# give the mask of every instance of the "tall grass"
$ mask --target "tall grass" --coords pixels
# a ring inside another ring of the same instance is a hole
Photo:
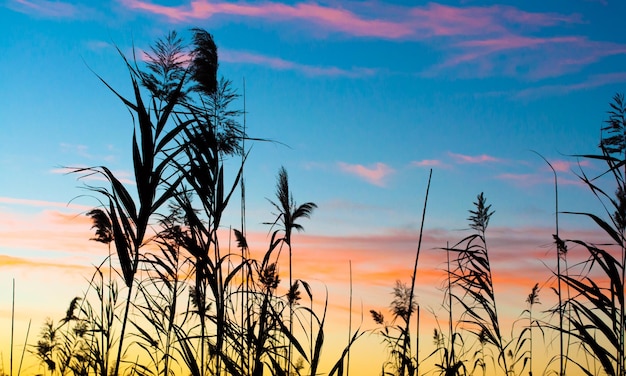
[[[609,375],[624,376],[626,372],[624,329],[626,322],[626,315],[624,303],[624,286],[626,271],[626,182],[624,174],[626,167],[626,108],[623,95],[618,94],[614,97],[599,148],[600,154],[579,156],[604,163],[605,167],[604,171],[596,176],[588,176],[581,168],[579,177],[599,201],[605,212],[600,215],[592,213],[572,212],[568,213],[589,218],[600,228],[611,242],[603,244],[597,244],[578,239],[567,240],[569,243],[581,246],[587,253],[587,260],[580,265],[578,274],[563,276],[564,282],[575,294],[566,301],[571,311],[569,321],[572,326],[572,335],[577,339],[582,350],[593,356],[602,366],[605,373]],[[574,359],[570,360],[579,366],[585,374],[592,374],[584,366]]]
[[[243,169],[248,153],[243,146],[247,137],[237,121],[242,111],[231,109],[238,97],[229,80],[217,78],[217,50],[211,35],[202,29],[193,29],[190,47],[174,32],[157,41],[148,54],[147,70],[142,70],[136,62],[123,58],[129,72],[134,95],[131,99],[125,98],[98,76],[130,111],[136,121],[131,143],[136,189],[132,192],[105,166],[75,169],[80,175],[101,174],[108,180],[110,186],[86,186],[104,202],[87,214],[92,218],[95,240],[114,248],[116,265],[109,256],[108,281],[104,263],[97,267],[90,286],[99,304],[93,306],[90,299],[81,303],[77,320],[86,328],[81,337],[87,345],[85,372],[100,375],[131,373],[167,376],[183,372],[194,376],[214,375],[319,374],[328,301],[321,313],[315,312],[313,290],[305,280],[292,278],[293,230],[303,230],[300,219],[309,218],[316,205],[312,202],[296,205],[289,187],[287,172],[283,167],[279,170],[276,189],[275,219],[270,222],[273,232],[267,249],[260,260],[251,259],[244,231],[234,230],[240,255],[222,245],[222,219],[237,187],[242,186]],[[346,354],[362,333],[357,328],[328,374],[342,375]],[[289,284],[283,294],[280,282],[281,250],[289,251]],[[126,299],[118,299],[118,290],[112,270],[116,270],[126,289]],[[226,172],[226,161],[240,155],[241,161],[232,174]],[[126,355],[138,349],[140,356],[129,360]],[[42,358],[48,365],[49,351],[42,349]],[[299,305],[304,296],[308,305]]]
[[[134,121],[131,142],[134,184],[128,186],[106,166],[74,169],[80,176],[99,175],[108,182],[102,186],[86,185],[102,204],[87,213],[93,222],[94,239],[109,248],[109,257],[96,267],[84,297],[73,299],[64,319],[46,322],[33,351],[50,375],[222,375],[250,376],[275,375],[343,375],[350,372],[351,348],[366,331],[352,328],[352,268],[350,264],[350,310],[348,342],[327,371],[321,370],[328,305],[327,292],[320,311],[314,309],[319,299],[306,279],[295,277],[293,262],[294,243],[293,230],[304,230],[300,220],[310,217],[317,206],[312,202],[296,205],[285,168],[278,169],[273,215],[268,243],[258,259],[252,258],[245,232],[243,170],[249,154],[244,142],[250,139],[239,124],[238,96],[229,80],[217,77],[218,55],[212,36],[202,29],[193,29],[189,46],[174,32],[154,43],[145,66],[121,56],[130,76],[133,96],[126,98],[98,77],[129,110]],[[577,239],[562,240],[556,230],[557,261],[558,324],[540,321],[533,306],[538,303],[538,283],[526,298],[525,326],[516,339],[505,340],[498,312],[486,233],[493,211],[482,193],[478,195],[468,219],[472,233],[452,246],[446,245],[446,302],[448,329],[434,329],[435,350],[424,359],[437,359],[432,370],[420,368],[419,339],[419,307],[414,298],[430,180],[429,176],[415,261],[410,284],[398,280],[392,290],[391,318],[388,322],[380,311],[370,311],[389,355],[382,367],[382,374],[403,376],[435,373],[449,375],[500,373],[535,372],[533,328],[556,331],[560,338],[559,373],[564,374],[568,360],[589,376],[596,374],[569,353],[563,338],[572,335],[581,352],[598,361],[607,375],[626,376],[624,350],[626,251],[626,109],[623,95],[614,97],[598,155],[579,156],[606,164],[604,172],[591,178],[581,169],[579,177],[600,201],[604,214],[569,212],[592,220],[610,240],[610,244],[596,244]],[[224,216],[238,187],[242,194],[241,229],[231,230],[237,242],[237,252],[225,245]],[[569,267],[563,257],[569,243],[586,251],[587,260]],[[418,312],[415,353],[412,349],[411,321]],[[284,255],[287,251],[287,282],[281,284]],[[489,370],[489,357],[495,365]],[[133,360],[128,354],[140,354]]]
[[[461,322],[467,325],[467,330],[487,343],[495,347],[497,352],[497,363],[506,375],[509,371],[506,353],[508,344],[503,337],[497,307],[487,243],[486,232],[490,219],[494,212],[487,203],[485,196],[481,192],[474,203],[475,210],[470,210],[469,225],[475,233],[466,237],[453,246],[445,249],[455,255],[454,266],[450,271],[451,285],[460,291],[450,292],[455,301],[463,307]]]

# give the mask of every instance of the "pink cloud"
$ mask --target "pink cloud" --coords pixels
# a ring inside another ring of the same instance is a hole
[[[260,18],[276,20],[307,20],[315,24],[323,26],[329,30],[347,33],[352,35],[388,38],[400,38],[409,36],[412,32],[411,27],[403,23],[376,19],[365,19],[346,9],[328,7],[315,4],[301,3],[290,5],[274,2],[252,3],[243,3],[211,2],[204,0],[193,0],[186,6],[169,7],[138,0],[121,0],[128,8],[141,10],[164,16],[173,21],[179,22],[197,19],[207,19],[219,14]]]
[[[570,161],[560,160],[555,161],[550,161],[550,163],[556,172],[570,172],[574,166],[580,166],[587,167],[592,164],[587,160],[582,160],[574,162]],[[546,170],[550,170],[548,166],[546,166]]]
[[[384,163],[376,163],[374,167],[369,168],[362,165],[356,164],[357,165],[348,164],[343,162],[339,162],[338,165],[341,170],[348,173],[356,176],[365,180],[374,185],[381,186],[381,187],[385,186],[385,181],[388,176],[395,171]]]
[[[426,35],[439,36],[454,36],[481,35],[493,33],[504,33],[515,25],[520,25],[538,27],[552,26],[561,23],[580,23],[580,17],[576,15],[564,15],[552,13],[534,13],[522,11],[514,7],[498,5],[487,7],[456,7],[434,3],[430,3],[425,7],[416,7],[410,10],[412,18],[412,23]]]
[[[0,197],[0,203],[23,206],[43,207],[48,208],[60,208],[82,210],[89,210],[93,208],[91,207],[68,203],[49,201],[29,199],[24,199],[8,197]]]
[[[92,224],[89,218],[74,211],[70,212],[64,212],[52,209],[44,209],[34,214],[24,214],[4,210],[0,211],[0,223],[3,224],[1,233],[3,241],[2,247],[23,247],[33,249],[39,249],[76,250],[81,247],[67,247],[75,235],[80,234],[83,239],[88,239],[92,236],[90,228]],[[40,204],[33,200],[34,204],[40,208]],[[56,238],[60,242],[54,242]]]
[[[463,41],[458,43],[456,46],[473,48],[484,49],[488,52],[501,51],[499,50],[526,48],[535,47],[544,44],[579,43],[584,40],[584,38],[576,37],[552,37],[548,38],[532,37],[526,37],[518,35],[509,35],[497,38],[489,39],[482,39]]]
[[[293,239],[294,249],[293,257],[295,278],[301,277],[309,281],[321,281],[332,289],[343,288],[349,283],[348,265],[351,261],[354,279],[355,297],[363,300],[365,306],[376,306],[389,301],[389,293],[395,280],[408,281],[411,275],[419,233],[417,231],[393,230],[387,232],[365,235],[329,236],[300,233]],[[515,302],[521,303],[534,283],[542,282],[549,287],[552,274],[548,268],[554,264],[555,249],[552,240],[553,227],[500,227],[492,225],[487,234],[490,247],[489,251],[494,281],[498,288],[509,292],[502,298],[515,306]],[[425,229],[418,267],[417,295],[428,305],[440,300],[443,294],[439,288],[444,281],[446,255],[443,249],[448,241],[451,246],[467,235],[467,231],[435,229]],[[602,241],[603,234],[595,229],[589,230],[574,229],[570,231],[562,227],[561,232],[563,239],[572,237],[589,241]],[[260,258],[269,240],[267,234],[249,233],[248,240],[254,257]],[[572,249],[568,257],[571,262],[583,261],[585,254],[580,248]],[[286,265],[287,260],[283,254],[280,263]],[[281,268],[281,275],[285,275],[285,270]],[[283,282],[282,289],[287,289]],[[514,316],[520,312],[515,310]]]
[[[408,6],[351,3],[331,6],[312,3],[248,2],[231,3],[224,1],[193,0],[178,6],[164,6],[141,0],[121,0],[126,7],[163,16],[174,22],[187,22],[220,16],[241,17],[286,22],[296,22],[300,25],[315,25],[315,35],[326,35],[330,32],[338,32],[350,36],[400,40],[433,41],[445,52],[444,61],[424,70],[423,75],[432,76],[452,71],[458,76],[479,77],[499,75],[537,79],[557,76],[573,72],[606,57],[626,53],[626,46],[614,43],[594,41],[578,36],[555,36],[549,37],[529,36],[528,33],[557,26],[584,22],[579,14],[570,14],[529,12],[514,7],[502,5],[484,6],[454,6],[432,3],[422,6]],[[313,67],[267,58],[264,62],[283,69],[298,69],[313,75],[369,75],[369,72],[320,67]]]
[[[575,72],[606,57],[626,54],[626,45],[609,42],[592,41],[584,37],[576,36],[548,37],[531,37],[508,33],[503,33],[454,42],[451,45],[449,56],[443,62],[428,69],[424,72],[424,76],[432,76],[440,74],[452,68],[456,70],[463,70],[467,76],[480,77],[494,75],[517,76],[521,75],[533,79],[541,79]]]
[[[476,156],[471,156],[460,154],[449,152],[449,156],[453,158],[457,163],[467,163],[474,164],[483,163],[500,162],[500,159],[484,154]]]
[[[390,39],[423,39],[435,36],[456,36],[483,35],[491,33],[504,33],[511,30],[514,26],[535,27],[546,27],[555,25],[580,22],[580,16],[551,13],[535,13],[523,11],[513,7],[498,5],[487,7],[457,7],[432,3],[425,6],[407,7],[385,4],[384,6],[351,4],[352,10],[340,6],[333,7],[310,3],[297,3],[292,5],[275,2],[241,2],[237,3],[219,2],[210,2],[206,0],[192,0],[187,5],[173,6],[164,6],[140,0],[122,0],[123,4],[129,8],[164,16],[175,22],[180,22],[198,19],[206,19],[219,15],[241,16],[277,20],[303,20],[322,26],[329,31],[341,32],[349,35]],[[366,17],[365,13],[376,16]]]
[[[220,57],[222,61],[234,63],[241,63],[267,66],[273,69],[280,70],[284,70],[297,71],[312,76],[328,76],[351,77],[353,78],[367,76],[372,76],[377,73],[375,69],[363,68],[353,68],[349,70],[343,69],[336,67],[322,67],[302,64],[286,60],[280,58],[240,51],[224,50],[220,50]]]
[[[297,232],[293,238],[293,278],[302,278],[311,283],[316,301],[323,304],[325,291],[330,294],[329,317],[338,314],[335,309],[341,309],[342,320],[346,318],[347,296],[349,289],[349,262],[352,267],[356,321],[361,308],[367,316],[368,309],[381,309],[385,312],[392,298],[390,293],[396,279],[408,282],[412,271],[419,231],[402,229],[370,234],[330,236]],[[32,227],[37,227],[40,250],[59,251],[56,247],[88,254],[101,261],[106,254],[106,247],[88,240],[88,218],[44,213],[34,217],[6,216],[14,220],[19,219],[19,225],[13,224],[12,228],[0,222],[0,239],[6,239],[5,235],[13,229],[31,229],[31,236],[20,240],[26,244],[18,248],[19,254],[0,255],[0,269],[5,276],[19,268],[29,270],[30,275],[18,280],[18,287],[23,291],[23,279],[34,285],[35,290],[31,294],[33,304],[39,307],[50,294],[40,295],[42,283],[37,285],[32,282],[40,280],[55,288],[49,291],[69,295],[60,297],[68,299],[88,283],[75,276],[89,276],[93,269],[83,257],[66,260],[68,268],[63,270],[63,263],[50,257],[39,259],[24,256],[21,251],[33,245]],[[490,259],[499,307],[505,307],[501,314],[513,321],[525,307],[524,298],[535,282],[545,282],[542,286],[546,292],[542,297],[542,304],[549,307],[553,296],[548,290],[554,282],[549,269],[554,263],[554,249],[551,243],[553,229],[548,227],[496,227],[493,221],[488,233]],[[453,243],[465,236],[465,232],[426,228],[424,235],[418,267],[416,295],[422,309],[422,329],[424,333],[432,332],[433,316],[428,310],[438,308],[444,295],[440,288],[444,280],[446,254],[442,249],[448,240]],[[259,260],[267,248],[270,236],[264,231],[247,233],[252,255]],[[602,233],[593,230],[568,232],[564,229],[561,236],[603,241]],[[280,254],[281,295],[287,288],[287,252]],[[66,299],[59,305],[58,300],[47,306],[42,318],[58,309],[58,315],[64,314]],[[567,257],[573,263],[585,256],[581,247],[573,247]],[[59,282],[74,277],[60,288]],[[54,244],[62,238],[68,240],[62,244]],[[303,291],[303,305],[309,302]],[[368,316],[364,321],[372,323]],[[329,323],[338,320],[329,318]],[[0,219],[6,217],[0,212]]]
[[[532,174],[520,174],[508,173],[504,173],[497,176],[498,179],[512,181],[519,185],[524,186],[528,186],[538,184],[539,180],[537,176]]]
[[[451,167],[440,160],[434,159],[423,159],[425,160],[411,162],[412,167],[413,166],[420,167],[435,167],[447,168]]]
[[[33,13],[44,17],[61,18],[67,18],[74,17],[80,14],[78,8],[72,4],[60,1],[36,0],[12,0],[9,4],[14,10],[25,13]]]

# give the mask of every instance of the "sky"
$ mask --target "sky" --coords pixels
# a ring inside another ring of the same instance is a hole
[[[85,280],[106,255],[106,249],[89,240],[91,223],[84,214],[99,203],[65,167],[107,165],[123,178],[132,178],[131,154],[132,118],[121,102],[98,79],[97,74],[126,96],[132,93],[129,76],[118,52],[141,57],[154,41],[174,29],[187,39],[192,26],[209,30],[218,45],[220,72],[244,96],[248,136],[278,141],[252,143],[246,167],[246,219],[249,235],[261,249],[267,243],[273,196],[277,172],[282,165],[287,169],[294,198],[299,203],[314,202],[319,206],[294,239],[296,277],[316,281],[320,295],[328,286],[336,328],[346,327],[350,261],[354,281],[355,317],[363,316],[363,327],[373,328],[368,309],[386,309],[395,280],[408,281],[414,260],[429,172],[432,171],[416,294],[432,325],[441,308],[444,254],[439,249],[466,236],[468,211],[481,191],[495,210],[488,232],[497,293],[501,292],[507,318],[512,321],[525,307],[524,300],[535,282],[549,283],[555,253],[551,242],[555,219],[553,173],[537,152],[552,163],[559,177],[559,210],[601,212],[599,204],[574,174],[582,168],[593,174],[599,167],[573,156],[595,152],[611,98],[626,87],[626,35],[621,28],[626,3],[619,0],[568,0],[508,2],[468,0],[433,2],[373,1],[144,1],[138,0],[88,1],[1,0],[0,11],[0,234],[0,363],[7,370],[12,282],[16,283],[16,341],[24,342],[28,321],[32,319],[31,342],[46,316],[61,318],[68,302],[85,288]],[[559,215],[562,233],[597,238],[593,224],[577,216]],[[237,205],[222,223],[238,226]],[[366,353],[380,342],[375,338],[358,348]],[[548,303],[552,298],[547,287],[541,296]]]

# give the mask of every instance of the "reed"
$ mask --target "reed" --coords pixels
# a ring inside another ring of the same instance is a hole
[[[590,355],[601,364],[605,373],[609,375],[624,376],[626,372],[624,329],[626,322],[626,312],[624,304],[624,284],[626,272],[626,246],[625,242],[626,226],[626,182],[624,174],[626,163],[626,106],[623,95],[617,94],[610,105],[609,118],[602,129],[605,134],[602,138],[599,147],[601,153],[593,155],[580,155],[579,157],[604,163],[605,170],[597,176],[589,177],[581,167],[578,176],[600,202],[604,211],[603,215],[583,212],[565,212],[591,219],[604,233],[609,241],[605,244],[597,244],[578,239],[571,239],[563,242],[580,246],[587,252],[587,259],[578,266],[578,271],[574,274],[562,276],[564,282],[573,293],[566,303],[571,311],[568,320],[572,327],[570,334],[579,341],[581,349]],[[592,375],[585,365],[570,357],[570,361],[578,366],[585,374]]]
[[[449,272],[451,276],[451,285],[460,290],[451,294],[455,301],[463,307],[463,315],[460,321],[467,325],[467,330],[478,338],[484,338],[485,342],[494,346],[498,354],[497,363],[506,375],[509,371],[506,353],[508,345],[503,337],[498,314],[487,242],[485,234],[491,217],[494,212],[487,203],[485,196],[481,192],[474,203],[475,209],[470,211],[469,224],[474,233],[466,237],[453,246],[445,248],[456,256],[454,260],[455,266]]]
[[[192,29],[192,42],[187,46],[175,31],[154,43],[145,66],[121,56],[129,74],[133,94],[127,99],[97,76],[129,110],[133,118],[131,146],[135,185],[127,186],[106,166],[73,169],[83,177],[96,174],[107,179],[104,186],[85,186],[96,195],[101,205],[85,214],[92,219],[95,240],[109,247],[109,256],[96,267],[83,298],[74,298],[61,321],[47,320],[33,351],[50,375],[103,376],[129,374],[167,376],[179,374],[251,376],[274,375],[349,375],[353,346],[366,331],[352,327],[352,265],[350,261],[350,288],[348,340],[328,371],[321,370],[328,309],[328,293],[320,300],[306,280],[295,276],[293,263],[294,231],[304,230],[301,220],[310,218],[317,205],[311,201],[297,206],[291,191],[286,169],[282,166],[277,173],[273,210],[267,247],[261,250],[260,259],[252,259],[245,232],[243,169],[250,152],[243,141],[266,141],[248,137],[237,120],[244,113],[234,108],[239,96],[229,80],[217,77],[218,55],[212,36],[202,29]],[[521,316],[525,327],[508,342],[503,336],[495,293],[486,233],[493,212],[483,193],[478,195],[468,219],[472,233],[451,246],[445,245],[447,268],[444,307],[447,311],[447,329],[437,326],[432,334],[436,349],[424,359],[436,359],[433,370],[420,369],[419,338],[419,306],[414,298],[418,282],[418,267],[432,172],[428,181],[411,282],[395,281],[389,310],[392,318],[387,321],[381,311],[370,311],[389,356],[382,366],[382,374],[403,376],[423,374],[462,375],[494,371],[507,375],[535,371],[533,329],[560,335],[559,372],[564,374],[568,360],[589,376],[595,374],[569,353],[571,335],[582,354],[599,363],[607,375],[626,376],[624,350],[626,251],[626,110],[623,96],[615,96],[598,155],[578,156],[606,164],[603,174],[591,177],[581,170],[578,176],[600,201],[604,214],[565,212],[588,218],[605,233],[611,244],[596,244],[577,239],[561,240],[556,212],[558,323],[540,320],[536,311],[540,283],[532,288]],[[242,230],[232,230],[239,249],[233,252],[224,241],[224,215],[238,187],[242,198]],[[564,256],[569,244],[586,251],[586,261],[569,267]],[[418,312],[415,352],[410,327]],[[287,282],[281,285],[281,270],[287,268]],[[125,355],[138,350],[141,355],[131,360]]]

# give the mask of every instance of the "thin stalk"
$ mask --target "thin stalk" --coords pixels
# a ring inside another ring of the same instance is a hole
[[[529,314],[530,342],[529,363],[529,376],[533,376],[533,336],[532,329],[533,331],[532,308],[532,302],[530,305]]]
[[[449,245],[447,242],[446,249],[447,262],[448,274],[448,283],[449,317],[449,335],[450,357],[450,364],[454,364],[455,362],[454,344],[453,337],[452,309],[452,300],[451,287],[452,287],[450,271],[450,254]]]
[[[104,362],[105,368],[101,371],[104,376],[106,376],[109,369],[110,348],[111,346],[110,339],[111,341],[110,331],[107,331],[106,342],[106,354],[104,354],[105,349],[104,338],[104,319],[101,315],[101,322],[103,326],[102,331],[102,352],[101,356],[104,356]],[[111,245],[109,241],[108,248],[108,262],[109,266],[108,287],[108,304],[111,310],[113,310],[113,294],[112,287],[113,289],[112,280],[112,258]],[[111,314],[107,314],[107,328],[110,329],[112,325]]]
[[[104,296],[104,277],[100,273],[100,291],[98,292],[98,296],[100,303],[100,318],[102,327],[100,331],[101,343],[102,348],[102,352],[101,356],[104,356],[105,337],[104,324],[104,315],[105,317],[104,310],[105,303]],[[111,301],[110,296],[111,292],[110,289],[110,285],[111,281],[109,276],[109,281],[108,304]],[[110,242],[109,245],[109,263],[111,258],[110,249]],[[108,370],[108,364],[106,370],[101,374],[105,375]],[[93,282],[96,283],[98,282]]]
[[[491,268],[489,265],[488,274],[489,287],[493,294],[493,311],[495,319],[496,329],[496,333],[498,337],[498,344],[499,350],[502,356],[505,373],[508,374],[509,370],[507,363],[505,351],[506,346],[504,346],[502,337],[500,333],[500,326],[498,318],[498,314],[495,293]],[[484,229],[481,234],[484,242],[485,253],[487,256],[487,242],[486,237]]]
[[[419,340],[420,334],[419,336],[420,322],[420,307],[421,306],[417,305],[416,320],[417,318],[416,327],[416,375],[419,375]]]
[[[292,251],[291,242],[288,243],[289,257],[289,292],[291,293],[293,288],[292,275]],[[289,345],[288,346],[288,354],[287,375],[290,376],[291,374],[292,352],[292,342],[290,338],[288,338]],[[292,299],[289,299],[289,331],[293,336],[293,303]]]
[[[25,352],[27,347],[28,340],[29,334],[30,329],[32,320],[29,320],[29,323],[27,329],[26,336],[24,344],[24,347],[22,351],[20,362],[17,375],[18,376],[21,374],[21,370]]]
[[[554,177],[555,199],[555,240],[557,247],[557,292],[559,300],[558,306],[559,318],[559,335],[560,355],[559,359],[560,367],[559,376],[565,376],[565,365],[564,342],[563,336],[564,336],[563,324],[564,318],[562,292],[561,254],[561,240],[559,236],[559,217],[558,194],[558,180],[556,171],[548,160],[536,151],[530,150],[543,159],[553,172]]]
[[[621,303],[616,313],[618,317],[613,319],[614,323],[613,324],[614,329],[619,331],[618,337],[617,339],[618,343],[616,347],[617,375],[622,376],[626,375],[625,350],[624,324],[626,323],[626,314],[624,304],[624,289],[621,291],[616,291],[615,294],[622,294]],[[626,249],[624,244],[625,235],[623,227],[618,229],[620,230],[619,235],[621,239],[621,265],[619,265],[621,274],[619,282],[623,288],[626,278]],[[623,182],[619,181],[620,188],[623,192],[625,188]],[[620,320],[618,325],[615,324],[616,318]],[[621,298],[617,298],[619,304]]]
[[[122,354],[123,348],[124,337],[126,332],[126,328],[129,314],[131,302],[134,283],[132,281],[128,287],[128,293],[127,297],[124,311],[124,315],[122,319],[122,325],[120,335],[119,343],[114,372],[113,371],[113,375],[119,375],[119,368],[121,361]]]
[[[626,322],[626,311],[624,311],[624,304],[622,303],[619,314],[620,316],[620,325],[619,344],[617,357],[618,365],[618,373],[622,376],[626,375],[626,361],[624,352],[626,349],[624,345],[625,340],[624,337],[624,325]],[[622,287],[626,281],[626,249],[624,246],[624,238],[625,240],[624,228],[622,228],[620,235],[622,239],[622,266],[621,264],[622,270]],[[626,123],[623,111],[621,115],[622,131],[622,140],[626,140],[626,129],[624,126]],[[622,151],[622,162],[626,162],[626,147]],[[623,288],[621,292],[622,296],[622,302],[626,302]],[[621,178],[619,183],[624,191],[624,182]],[[626,165],[624,165],[624,176],[626,176]]]
[[[240,356],[242,375],[244,372],[244,353],[245,335],[244,330],[245,326],[244,322],[245,318],[246,307],[248,302],[248,291],[246,279],[246,268],[242,266],[241,271],[242,298],[241,303],[241,319]],[[241,191],[241,233],[244,239],[245,237],[245,193],[244,174],[245,152],[245,136],[242,139],[242,158],[240,187]],[[243,79],[243,135],[246,134],[246,101],[245,76]],[[246,261],[245,248],[242,243],[241,252],[241,261],[245,266]]]
[[[432,175],[432,169],[430,169],[429,177],[426,191],[424,203],[421,223],[418,243],[412,277],[411,284],[411,292],[410,290],[408,309],[406,325],[406,335],[408,338],[409,332],[409,327],[413,304],[413,297],[415,289],[415,285],[418,263],[421,247],[422,238],[427,205],[428,198]],[[403,343],[403,350],[404,359],[403,364],[401,368],[401,376],[403,376],[406,364],[407,339]]]
[[[351,344],[350,343],[352,336],[351,330],[352,326],[352,302],[353,292],[352,287],[353,289],[352,278],[352,267],[351,260],[349,260],[349,281],[350,285],[349,310],[349,327],[348,344]],[[349,376],[350,366],[350,349],[351,345],[348,348],[347,356],[346,375]],[[312,333],[311,331],[311,335],[312,337]]]
[[[15,318],[15,280],[13,277],[12,282],[12,306],[11,327],[10,349],[10,376],[13,376],[13,349]]]
[[[226,320],[225,313],[225,293],[226,287],[224,283],[222,268],[220,263],[216,271],[217,273],[217,284],[218,296],[214,297],[216,298],[217,332],[216,344],[217,352],[217,356],[216,375],[221,376],[222,359],[224,339],[224,328]],[[220,248],[217,239],[217,235],[215,235],[215,241],[214,245],[216,250],[216,266],[221,257]]]

